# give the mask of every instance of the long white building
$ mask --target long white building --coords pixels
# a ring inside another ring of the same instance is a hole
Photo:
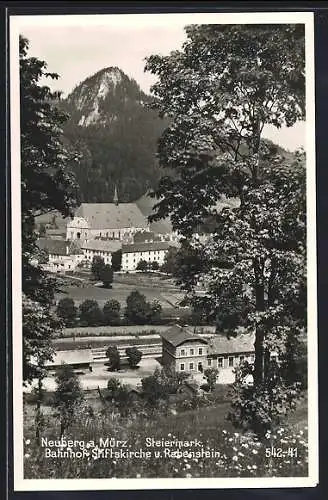
[[[166,254],[172,246],[176,246],[173,242],[157,241],[153,242],[140,243],[129,245],[122,245],[122,271],[136,271],[139,261],[145,261],[149,263],[157,262],[160,267],[164,262],[165,256]]]

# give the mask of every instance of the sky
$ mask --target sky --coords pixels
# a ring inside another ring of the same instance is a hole
[[[156,77],[144,72],[145,58],[152,54],[168,55],[172,50],[180,49],[185,39],[184,27],[187,23],[186,15],[171,17],[169,22],[158,22],[157,19],[164,16],[157,16],[154,23],[154,16],[142,16],[142,22],[131,20],[131,16],[114,16],[83,16],[83,22],[74,19],[70,16],[44,16],[42,21],[39,16],[27,16],[18,18],[18,31],[26,37],[30,43],[29,54],[47,62],[48,70],[60,74],[60,79],[51,83],[49,78],[46,83],[54,90],[62,90],[64,95],[70,93],[76,85],[103,68],[113,66],[117,66],[130,77],[134,78],[143,90],[148,93]],[[287,149],[292,151],[301,146],[305,147],[305,123],[301,122],[290,128],[283,128],[278,130],[273,127],[266,127],[263,135]]]

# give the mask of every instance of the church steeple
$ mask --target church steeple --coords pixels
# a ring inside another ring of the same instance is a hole
[[[114,195],[113,202],[114,202],[117,207],[119,202],[118,200],[117,185],[115,185]]]

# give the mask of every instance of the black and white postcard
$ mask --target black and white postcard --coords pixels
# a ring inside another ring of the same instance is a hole
[[[318,482],[317,342],[314,45],[313,12],[251,12],[246,13],[53,15],[10,16],[10,74],[12,254],[14,489],[18,491],[110,490],[287,487],[315,486]]]

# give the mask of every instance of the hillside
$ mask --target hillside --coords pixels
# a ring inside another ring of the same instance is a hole
[[[149,188],[154,188],[160,176],[156,158],[157,140],[165,127],[164,123],[147,105],[150,99],[139,87],[137,83],[125,75],[120,69],[110,67],[102,70],[80,83],[60,105],[69,114],[70,118],[64,129],[64,139],[80,151],[82,158],[75,171],[80,188],[83,202],[112,202],[115,185],[117,185],[119,200],[123,202],[134,201]]]

